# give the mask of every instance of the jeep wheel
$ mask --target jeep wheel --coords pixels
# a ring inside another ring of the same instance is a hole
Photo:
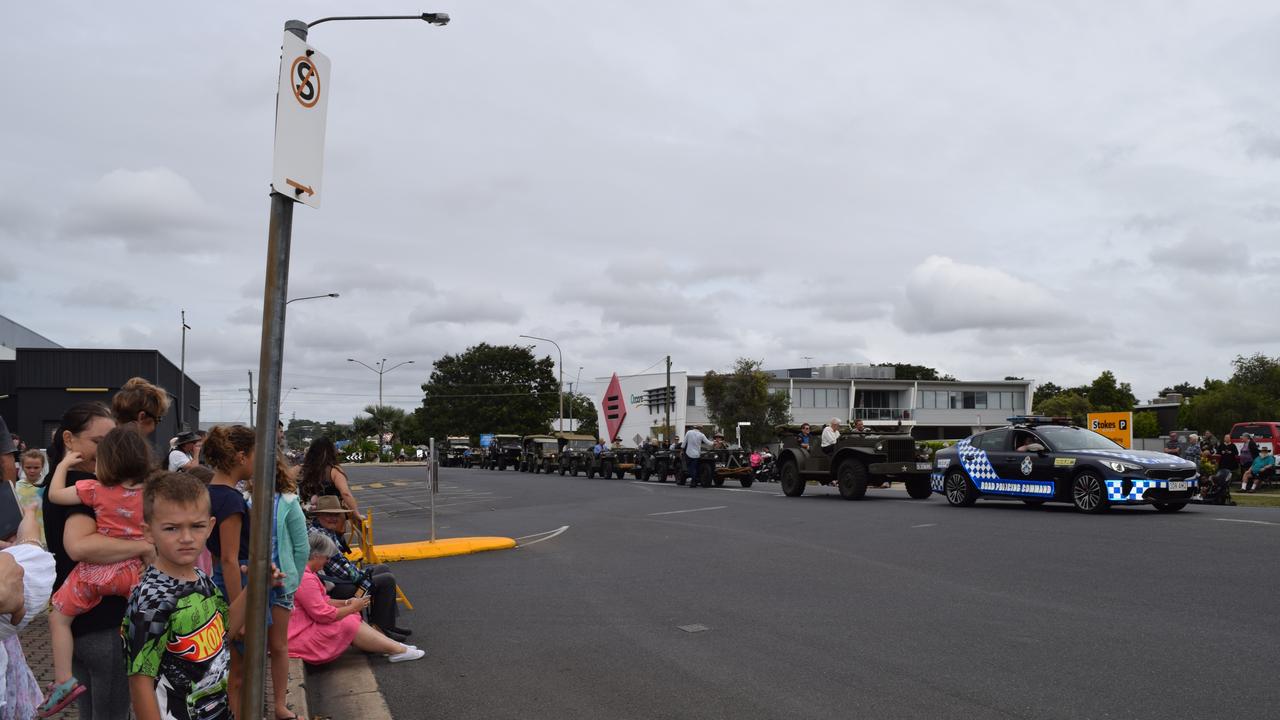
[[[664,461],[657,464],[656,472],[659,483],[666,483],[670,474],[669,466]]]
[[[1187,502],[1152,502],[1153,506],[1160,512],[1165,513],[1172,513],[1180,511],[1186,506]]]
[[[944,484],[945,495],[950,505],[961,507],[971,506],[976,502],[978,495],[976,488],[963,472],[955,469],[945,477]]]
[[[1100,513],[1105,511],[1110,507],[1105,483],[1095,472],[1086,469],[1075,477],[1072,484],[1072,499],[1077,510],[1089,513]]]
[[[561,464],[558,469],[559,474],[563,477],[566,473],[566,468],[564,464]]]
[[[906,480],[906,487],[909,497],[919,500],[929,498],[932,494],[931,482],[929,478],[917,478]]]
[[[750,475],[744,475],[740,477],[741,488],[750,488],[754,481],[754,478]]]
[[[646,467],[641,467],[638,471],[638,479],[643,482],[648,482],[650,475],[650,470]]]
[[[722,487],[725,482],[725,478],[718,476],[716,476],[713,481],[714,487]]]
[[[718,486],[723,484],[723,480],[716,476],[715,468],[713,464],[699,463],[698,477],[695,482],[705,488],[710,488],[714,482]]]
[[[623,479],[625,476],[625,470],[621,468],[617,468],[614,473],[616,479]]]
[[[793,460],[789,460],[782,463],[780,471],[780,483],[785,496],[792,497],[798,497],[802,495],[805,489],[805,482],[800,475],[797,463]]]
[[[867,485],[867,474],[865,465],[855,459],[850,459],[840,463],[836,471],[836,479],[841,496],[847,500],[859,500],[865,496]]]

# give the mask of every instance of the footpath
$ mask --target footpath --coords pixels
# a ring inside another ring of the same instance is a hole
[[[19,635],[26,660],[42,689],[53,682],[53,664],[47,620],[42,617],[37,619]],[[286,699],[291,710],[299,717],[310,720],[305,685],[304,663],[300,660],[291,658],[289,685]],[[269,668],[265,680],[265,703],[261,717],[269,720],[275,717],[274,712],[272,683]],[[56,717],[62,720],[80,720],[77,705],[73,703]],[[335,717],[362,717],[358,715],[335,715]]]

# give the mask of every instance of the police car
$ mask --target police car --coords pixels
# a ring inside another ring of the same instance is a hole
[[[1070,419],[1035,416],[1009,417],[1010,426],[978,433],[936,453],[931,479],[932,491],[944,495],[953,506],[971,506],[979,499],[1020,500],[1035,506],[1045,502],[1073,503],[1080,512],[1102,512],[1112,505],[1150,504],[1163,513],[1180,511],[1197,491],[1197,468],[1194,463],[1171,454],[1126,449],[1096,432],[1068,424]]]

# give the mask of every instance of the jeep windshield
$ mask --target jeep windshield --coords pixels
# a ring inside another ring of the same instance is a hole
[[[469,447],[469,441],[461,440],[451,440],[449,446],[455,448],[465,448]]]
[[[589,440],[570,440],[568,446],[570,449],[579,450],[590,450],[595,444]]]
[[[1034,431],[1047,442],[1051,450],[1062,452],[1096,450],[1109,450],[1124,449],[1115,442],[1093,431],[1075,427],[1043,425],[1035,427]]]

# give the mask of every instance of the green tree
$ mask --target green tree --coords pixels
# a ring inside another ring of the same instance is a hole
[[[429,381],[421,386],[424,392],[423,406],[415,411],[426,435],[441,441],[449,435],[464,435],[475,438],[484,433],[502,433],[531,434],[549,432],[551,419],[558,414],[558,388],[552,357],[537,358],[528,346],[498,346],[482,343],[456,355],[447,355],[436,361]]]
[[[1131,411],[1137,402],[1129,383],[1117,383],[1116,376],[1109,370],[1105,370],[1090,385],[1087,394],[1088,399],[1093,411],[1102,412]]]
[[[1035,414],[1057,417],[1071,417],[1073,424],[1084,426],[1087,418],[1087,414],[1094,409],[1086,396],[1073,391],[1067,391],[1041,401],[1034,409]]]
[[[1064,392],[1063,388],[1052,382],[1045,382],[1037,386],[1034,392],[1032,402],[1033,408],[1039,408],[1042,402]]]
[[[571,417],[579,423],[577,432],[599,437],[598,414],[594,402],[587,395],[579,393],[572,393],[565,396],[566,416]]]
[[[729,436],[733,434],[738,422],[750,422],[751,426],[743,429],[743,441],[752,445],[763,443],[774,439],[773,427],[790,422],[790,400],[784,392],[770,392],[769,385],[772,376],[764,372],[760,361],[741,358],[736,361],[733,372],[722,374],[711,371],[705,376],[703,386],[706,397],[707,414],[713,423]]]
[[[955,377],[948,374],[943,374],[931,367],[906,363],[878,363],[876,367],[895,367],[895,378],[899,380],[921,380],[944,381],[956,381]]]
[[[1271,398],[1280,397],[1280,359],[1270,357],[1256,353],[1248,357],[1237,356],[1233,362],[1234,372],[1229,382],[1235,385],[1247,388]]]
[[[360,437],[375,436],[388,433],[392,435],[390,442],[394,442],[400,437],[404,430],[406,421],[406,411],[397,407],[370,405],[363,408],[367,416],[359,416],[353,419],[352,427]]]
[[[1135,438],[1155,438],[1159,437],[1160,431],[1158,420],[1155,413],[1151,411],[1137,412],[1133,415],[1133,433]]]
[[[1160,391],[1160,395],[1166,395],[1170,393],[1179,393],[1185,398],[1190,398],[1205,391],[1204,385],[1194,385],[1189,382],[1183,382],[1170,387],[1165,387]]]
[[[1252,388],[1228,381],[1197,395],[1179,408],[1179,424],[1186,429],[1209,430],[1223,437],[1235,423],[1250,420],[1265,420],[1280,416],[1280,404],[1275,397],[1268,397]]]

